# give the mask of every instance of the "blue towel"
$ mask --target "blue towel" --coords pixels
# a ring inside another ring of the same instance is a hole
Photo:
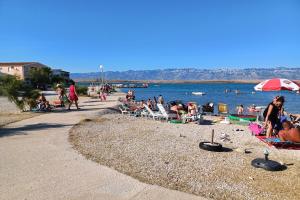
[[[281,138],[267,138],[263,140],[266,142],[271,142],[275,143],[284,142],[279,139]]]

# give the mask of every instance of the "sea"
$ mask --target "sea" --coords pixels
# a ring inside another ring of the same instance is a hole
[[[194,83],[192,84],[149,84],[149,88],[134,88],[136,100],[146,100],[150,98],[158,97],[158,95],[162,95],[166,101],[181,100],[186,103],[189,102],[197,102],[199,106],[205,104],[208,102],[212,102],[216,105],[219,103],[223,103],[228,104],[230,112],[235,113],[236,105],[243,105],[246,112],[246,108],[254,104],[257,106],[267,106],[272,100],[275,96],[280,95],[284,96],[286,100],[284,107],[285,111],[289,113],[300,113],[300,95],[290,91],[262,92],[254,91],[255,84],[235,83]],[[197,96],[192,94],[192,92],[203,92],[206,94],[202,96]],[[124,88],[120,90],[125,93],[130,89]],[[237,89],[240,93],[238,94],[234,93]],[[225,90],[232,91],[225,94]]]

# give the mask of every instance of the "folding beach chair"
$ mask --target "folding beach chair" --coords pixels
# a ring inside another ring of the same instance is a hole
[[[229,112],[228,105],[223,103],[219,103],[218,106],[218,114],[221,114],[225,115],[229,114]]]
[[[155,112],[150,109],[147,105],[144,105],[144,106],[149,114],[148,116],[154,119],[154,120],[157,119],[161,119],[165,117],[159,112]]]
[[[168,121],[170,119],[175,119],[177,118],[177,114],[175,113],[168,113],[163,106],[163,105],[158,103],[157,106],[163,117],[164,118]]]

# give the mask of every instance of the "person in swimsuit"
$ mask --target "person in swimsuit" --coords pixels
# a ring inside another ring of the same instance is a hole
[[[291,122],[287,121],[286,121],[284,122],[283,123],[283,131],[282,129],[279,133],[279,137],[281,140],[282,141],[299,142],[300,142],[300,128],[298,127],[294,128]]]
[[[283,96],[279,96],[281,97],[277,97],[268,105],[263,114],[265,120],[264,127],[267,128],[266,137],[271,137],[274,129],[276,125],[278,126],[280,122],[279,118],[279,114],[280,114],[285,100]]]
[[[70,101],[69,105],[68,110],[70,110],[70,108],[74,101],[75,104],[77,109],[79,109],[78,104],[78,96],[76,92],[75,83],[72,79],[70,82],[71,84],[69,88],[69,101]]]
[[[190,103],[192,102],[188,103],[188,116],[192,116],[196,115],[197,111],[197,107],[195,103]]]

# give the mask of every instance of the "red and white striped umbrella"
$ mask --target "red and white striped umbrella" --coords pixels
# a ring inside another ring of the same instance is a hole
[[[295,82],[285,79],[276,78],[274,79],[269,79],[262,82],[255,86],[254,89],[257,91],[273,91],[286,90],[295,91],[300,90],[299,84],[298,86]]]

